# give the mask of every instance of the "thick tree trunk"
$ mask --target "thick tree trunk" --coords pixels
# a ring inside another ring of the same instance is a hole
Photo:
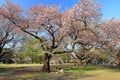
[[[0,60],[2,57],[2,48],[0,46]]]
[[[50,73],[50,63],[51,55],[48,53],[44,53],[44,55],[43,59],[44,57],[43,62],[42,72],[49,73]]]
[[[0,46],[0,55],[2,52],[2,48]]]
[[[117,66],[120,66],[120,54],[117,54]]]
[[[82,65],[82,60],[79,55],[76,55],[76,53],[72,52],[71,55],[75,60],[75,65],[80,66]]]
[[[78,66],[82,66],[82,59],[77,58],[76,61],[76,65]]]

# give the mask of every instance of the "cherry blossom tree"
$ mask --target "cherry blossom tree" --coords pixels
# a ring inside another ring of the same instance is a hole
[[[101,48],[106,49],[112,52],[112,56],[113,55],[116,57],[117,63],[120,67],[120,58],[119,53],[120,55],[119,51],[120,47],[120,20],[119,20],[112,18],[113,19],[105,20],[102,25],[99,29],[100,31],[100,32],[99,36],[100,34],[99,39],[101,44]]]
[[[39,44],[43,50],[43,55],[44,53],[43,59],[44,59],[42,71],[45,72],[50,72],[50,64],[49,62],[51,58],[54,54],[58,54],[67,52],[69,51],[63,50],[64,51],[59,51],[57,50],[56,52],[56,48],[58,48],[61,42],[65,35],[63,33],[62,35],[61,28],[62,24],[61,23],[61,13],[59,13],[59,7],[57,6],[41,5],[33,6],[28,10],[30,11],[25,12],[18,6],[20,5],[15,5],[8,1],[7,1],[4,6],[1,6],[0,9],[0,14],[5,18],[9,20],[14,26],[11,26],[17,29],[16,30],[20,33],[26,33],[35,38],[40,42]]]
[[[101,9],[100,5],[96,2],[92,0],[79,0],[79,2],[72,7],[74,8],[69,9],[65,12],[63,13],[62,20],[62,26],[63,24],[62,28],[65,35],[65,33],[67,34],[71,37],[72,41],[72,49],[74,49],[76,45],[78,45],[79,44],[83,49],[82,53],[78,55],[76,53],[76,58],[79,66],[80,65],[82,64],[81,58],[85,55],[83,54],[87,52],[85,51],[89,51],[92,47],[96,45],[97,41],[97,39],[99,36],[97,35],[96,28],[98,28],[100,23],[101,17],[102,16]]]

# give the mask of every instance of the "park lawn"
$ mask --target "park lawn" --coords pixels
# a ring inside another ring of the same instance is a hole
[[[5,64],[7,65],[3,64],[0,64],[0,80],[120,80],[120,69],[118,68],[112,68],[100,66],[81,66],[65,65],[52,65],[51,68],[52,72],[50,73],[42,73],[41,70],[41,66],[43,65],[39,64]],[[63,74],[61,73],[56,73],[57,69],[58,67],[59,69],[59,67],[64,69],[64,73]]]

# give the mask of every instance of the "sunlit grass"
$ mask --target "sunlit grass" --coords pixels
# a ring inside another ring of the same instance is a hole
[[[5,68],[10,67],[8,68],[12,67],[10,68],[17,67],[27,67],[38,66],[42,66],[42,64],[0,64],[0,67],[4,67]]]
[[[103,69],[105,70],[100,70],[90,71],[85,74],[88,75],[92,75],[90,74],[94,75],[96,76],[88,77],[87,77],[83,80],[120,80],[120,72],[119,71],[115,72],[113,70],[109,70]]]

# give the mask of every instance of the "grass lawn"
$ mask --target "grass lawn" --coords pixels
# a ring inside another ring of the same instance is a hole
[[[41,66],[43,65],[39,64],[0,64],[0,80],[120,80],[120,69],[118,68],[111,68],[100,66],[81,66],[65,65],[52,65],[51,70],[53,71],[50,73],[42,73],[41,70]],[[58,67],[62,67],[64,69],[64,73],[63,74],[61,73],[56,73],[56,71]]]

